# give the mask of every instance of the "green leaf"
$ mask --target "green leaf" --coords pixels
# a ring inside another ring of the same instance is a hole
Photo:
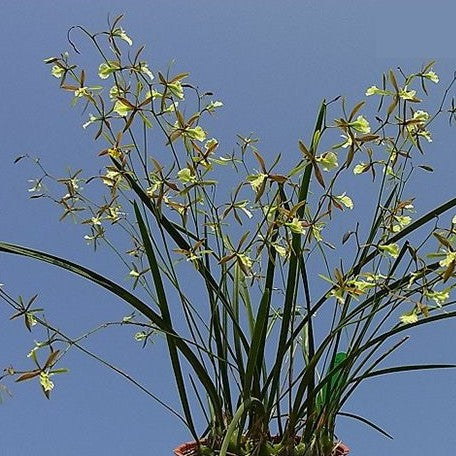
[[[250,393],[252,389],[252,381],[256,375],[259,377],[260,371],[260,367],[263,362],[263,358],[265,347],[267,327],[269,320],[269,313],[270,291],[268,288],[263,294],[256,318],[252,338],[251,346],[248,355],[243,390],[243,396],[247,397]]]
[[[67,368],[57,368],[59,369],[54,369],[49,372],[52,374],[59,374],[68,373],[69,371],[69,369]]]
[[[283,312],[276,354],[275,353],[274,365],[263,389],[265,390],[270,382],[271,383],[269,394],[267,412],[271,410],[275,401],[279,385],[282,367],[287,349],[287,339],[290,328],[290,321],[292,316],[292,312],[295,307],[296,299],[295,293],[298,268],[298,258],[301,254],[301,235],[297,233],[293,233],[292,240],[292,252],[290,256],[283,309]],[[298,197],[298,204],[303,203],[297,211],[296,215],[299,220],[303,217],[305,208],[305,202],[307,199],[313,166],[312,163],[308,163],[305,169],[301,182]],[[313,134],[310,154],[313,158],[320,137],[319,132],[323,130],[326,112],[326,102],[324,99],[321,104]],[[303,400],[303,398],[307,386],[303,380],[296,394],[293,409],[297,411]],[[289,430],[294,434],[294,428],[298,419],[298,414],[295,413],[290,420],[289,425]],[[311,368],[308,375],[313,375]]]
[[[370,378],[375,377],[392,374],[393,373],[406,372],[427,370],[444,369],[452,369],[456,368],[456,365],[452,364],[425,364],[423,365],[404,365],[386,368],[373,371],[362,375],[358,377],[353,378],[350,383],[356,382],[362,379]]]
[[[328,376],[332,371],[337,370],[330,376],[329,380],[318,395],[316,404],[319,411],[326,405],[337,397],[340,396],[342,388],[345,384],[347,376],[348,375],[341,370],[342,369],[336,370],[339,365],[347,359],[347,354],[344,352],[340,352],[335,355],[333,362],[327,372]]]
[[[146,304],[127,290],[96,272],[65,259],[40,251],[8,243],[0,242],[0,252],[5,252],[31,258],[54,265],[67,270],[88,280],[104,288],[125,301],[148,319],[163,332],[172,336],[175,343],[179,350],[188,361],[198,376],[213,404],[217,415],[218,420],[223,421],[219,395],[212,381],[204,367],[185,341],[167,324],[165,320]]]
[[[134,208],[136,219],[140,229],[141,236],[148,260],[156,291],[162,317],[172,331],[172,324],[171,317],[164,287],[162,281],[159,267],[157,263],[150,236],[138,206],[134,201]],[[194,427],[192,416],[188,400],[184,381],[181,367],[178,355],[176,339],[167,333],[166,337],[174,374],[179,394],[183,407],[186,420],[192,434],[197,438],[196,431]]]
[[[338,415],[352,418],[362,422],[366,424],[379,432],[383,435],[390,439],[394,438],[387,432],[371,421],[361,416],[354,414],[340,411],[339,413],[338,411]]]
[[[238,428],[238,424],[242,419],[244,415],[254,404],[258,404],[262,406],[261,402],[254,398],[249,398],[243,401],[235,413],[229,424],[224,438],[220,449],[219,456],[227,456],[228,448],[230,443]]]

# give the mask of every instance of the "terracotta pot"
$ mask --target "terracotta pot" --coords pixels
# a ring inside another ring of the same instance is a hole
[[[174,450],[175,456],[196,456],[198,452],[196,452],[198,445],[196,442],[188,442],[181,445]],[[339,443],[336,449],[335,456],[347,456],[350,450],[345,444]],[[204,444],[205,442],[203,439],[200,443]]]

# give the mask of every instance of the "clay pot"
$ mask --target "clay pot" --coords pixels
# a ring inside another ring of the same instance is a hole
[[[181,445],[174,450],[174,456],[195,456],[197,455],[196,451],[198,447],[197,442],[188,442]],[[336,449],[335,456],[347,456],[350,450],[345,444],[339,443]],[[204,439],[200,443],[204,444]]]

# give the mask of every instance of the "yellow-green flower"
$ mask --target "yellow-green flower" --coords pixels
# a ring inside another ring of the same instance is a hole
[[[99,120],[98,118],[91,114],[90,113],[89,120],[82,125],[83,129],[85,129],[90,125],[96,121]]]
[[[106,218],[112,222],[110,223],[114,223],[118,221],[124,213],[121,212],[121,207],[122,206],[119,205],[115,206],[111,206],[107,209],[106,214]]]
[[[450,293],[451,288],[449,287],[443,290],[439,291],[428,291],[424,293],[427,298],[431,299],[439,306],[440,306],[448,300]]]
[[[109,169],[109,167],[107,172],[104,176],[100,177],[102,178],[103,185],[104,184],[110,187],[113,187],[118,185],[122,179],[122,174],[114,169]]]
[[[111,100],[112,101],[116,100],[118,96],[119,96],[123,95],[121,94],[118,86],[116,85],[115,85],[110,89],[109,94],[109,96]]]
[[[249,257],[245,254],[237,254],[237,257],[242,264],[248,269],[251,269],[252,265],[252,261],[250,257]]]
[[[323,239],[321,233],[321,232],[325,225],[323,222],[319,222],[311,225],[311,234],[314,239],[318,242],[321,242]],[[301,234],[304,234],[306,232],[301,232]]]
[[[180,99],[183,100],[184,98],[184,91],[182,85],[180,81],[176,81],[176,82],[168,84],[167,85],[168,90],[175,96]]]
[[[392,92],[378,88],[378,87],[374,85],[370,87],[369,87],[366,92],[365,94],[366,96],[379,95],[392,95]]]
[[[154,79],[154,76],[152,72],[149,68],[147,62],[142,61],[142,62],[139,63],[139,71],[145,74],[149,77],[150,81]]]
[[[111,74],[120,69],[120,63],[117,61],[109,61],[108,63],[104,63],[100,64],[98,74],[101,79],[107,79]]]
[[[447,252],[446,257],[438,263],[441,265],[439,266],[446,267],[450,266],[451,263],[456,263],[456,252]]]
[[[352,199],[346,195],[345,191],[343,194],[339,195],[335,195],[334,198],[335,198],[337,202],[350,209],[354,209],[352,208],[354,207]]]
[[[216,108],[221,107],[223,106],[223,102],[219,101],[212,101],[206,106],[206,110],[212,113],[213,112],[214,112]]]
[[[410,312],[406,313],[401,316],[400,317],[400,321],[405,324],[415,323],[418,321],[418,317],[416,313],[415,309]]]
[[[398,222],[397,224],[393,225],[393,232],[397,233],[397,232],[401,231],[404,227],[410,224],[412,220],[410,216],[394,216],[394,220]]]
[[[74,91],[74,96],[78,98],[81,98],[85,96],[90,94],[87,87],[81,87]]]
[[[338,167],[337,156],[334,152],[330,151],[328,152],[323,153],[325,154],[320,155],[315,158],[317,162],[321,164],[324,171],[329,171],[333,169]]]
[[[140,277],[141,274],[137,271],[138,270],[133,269],[129,272],[129,276],[136,278]]]
[[[147,337],[147,333],[145,331],[141,331],[134,334],[136,335],[134,336],[136,341],[140,342],[146,339]]]
[[[416,100],[415,95],[416,97],[416,90],[407,90],[407,87],[404,87],[404,89],[399,90],[399,97],[405,100],[410,100],[414,101]]]
[[[117,100],[114,106],[113,111],[123,117],[127,116],[132,110],[132,108],[121,101],[119,100]]]
[[[51,391],[54,387],[54,385],[52,381],[50,380],[50,376],[49,374],[45,372],[41,372],[39,377],[40,383],[44,391],[47,392]]]
[[[178,179],[182,182],[185,183],[195,183],[196,181],[196,177],[194,176],[189,168],[182,168],[177,174]]]
[[[154,184],[146,189],[146,194],[149,198],[153,198],[155,197],[155,193],[158,189],[159,186],[158,183],[154,183]]]
[[[290,230],[294,233],[304,235],[306,232],[305,227],[307,226],[306,222],[302,221],[295,217],[296,218],[293,218],[292,222],[286,222],[285,225],[290,228]]]
[[[429,131],[425,130],[422,130],[417,132],[417,135],[420,136],[424,137],[429,143],[432,142],[432,137]]]
[[[430,117],[429,113],[425,111],[421,110],[417,110],[413,115],[413,119],[416,120],[420,121],[424,123],[428,121]]]
[[[439,78],[437,74],[433,71],[432,70],[425,73],[422,76],[426,78],[427,79],[431,80],[432,82],[437,83],[439,82]]]
[[[102,224],[102,223],[99,217],[92,217],[91,220],[92,225],[94,225],[101,226]]]
[[[381,251],[386,253],[391,256],[391,257],[396,258],[399,256],[399,252],[400,250],[398,245],[394,243],[395,244],[391,244],[381,245],[378,247]]]
[[[63,77],[64,73],[65,73],[65,69],[58,65],[53,65],[55,66],[52,66],[51,72],[54,77],[59,78]]]
[[[255,192],[256,192],[260,189],[263,184],[264,180],[267,178],[267,174],[261,173],[257,173],[259,174],[255,174],[247,176],[247,180],[250,184]]]
[[[343,148],[347,148],[353,144],[353,141],[351,136],[341,135],[342,139],[343,137],[345,141],[341,146]]]
[[[169,114],[170,113],[175,112],[175,111],[179,104],[180,103],[176,101],[171,103],[160,112]]]
[[[276,251],[282,258],[286,258],[287,257],[289,253],[286,247],[283,246],[277,243],[273,243],[272,245]]]
[[[369,134],[371,130],[369,122],[364,118],[365,117],[361,115],[357,117],[356,121],[349,123],[350,126],[357,131],[363,134]]]
[[[120,148],[118,147],[111,147],[113,148],[109,148],[107,151],[110,157],[117,159],[120,159],[122,155],[122,152]]]
[[[199,141],[204,141],[206,138],[206,132],[198,125],[197,127],[193,128],[187,128],[183,131],[182,135],[194,140]]]
[[[29,326],[35,326],[37,323],[37,321],[33,313],[28,312],[27,314],[26,312],[26,316]]]
[[[116,36],[128,43],[131,47],[133,43],[131,39],[126,33],[123,28],[116,28],[112,33],[113,36]]]
[[[408,129],[409,133],[415,133],[416,135],[424,137],[428,142],[432,142],[432,138],[430,132],[424,129],[426,122],[430,119],[430,115],[426,111],[418,110],[413,115],[412,119],[419,122],[414,124],[408,125]]]
[[[216,147],[218,147],[218,140],[214,138],[210,138],[212,139],[207,140],[204,146],[206,150],[211,150],[211,151],[215,150]]]
[[[369,165],[364,163],[359,163],[354,167],[353,172],[356,175],[364,173],[369,167]]]

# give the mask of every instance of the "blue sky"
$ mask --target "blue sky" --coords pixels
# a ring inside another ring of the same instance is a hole
[[[201,88],[212,91],[225,105],[211,127],[227,153],[235,146],[236,134],[256,133],[263,156],[271,158],[280,153],[294,164],[299,137],[308,140],[320,100],[345,94],[350,106],[360,100],[368,86],[380,83],[383,71],[400,66],[410,72],[436,57],[435,71],[441,76],[441,88],[432,88],[431,101],[439,101],[444,85],[451,80],[456,63],[450,22],[456,11],[452,2],[436,1],[432,4],[415,2],[389,3],[344,1],[178,1],[128,2],[82,2],[45,1],[3,3],[0,23],[3,34],[1,84],[3,89],[0,115],[2,130],[0,181],[0,239],[45,250],[83,263],[128,285],[127,278],[104,251],[95,253],[83,243],[84,230],[68,221],[59,223],[60,209],[46,201],[28,199],[27,180],[38,174],[29,163],[11,164],[16,156],[26,153],[43,158],[43,163],[59,175],[68,167],[95,171],[103,166],[91,134],[80,128],[86,117],[70,107],[70,97],[59,90],[42,59],[70,49],[65,35],[71,25],[82,24],[94,31],[104,29],[108,14],[126,13],[123,25],[137,43],[147,43],[146,54],[151,69],[164,69],[174,58],[176,71],[188,71]],[[56,379],[56,389],[50,402],[44,399],[36,383],[8,384],[14,396],[0,405],[2,428],[1,455],[21,455],[171,454],[172,448],[190,437],[176,419],[121,378],[74,351],[66,360],[71,372]],[[337,430],[340,437],[352,448],[352,455],[417,454],[453,454],[455,445],[456,371],[401,375],[365,382],[346,409],[366,416],[389,430],[396,438],[391,442],[364,426],[341,417]],[[117,320],[128,313],[128,308],[95,287],[55,269],[25,259],[0,256],[0,281],[14,294],[30,296],[38,292],[50,319],[73,336],[108,319]],[[145,383],[156,395],[177,403],[161,343],[143,352],[123,331],[109,330],[86,343]],[[441,122],[433,130],[435,138],[424,161],[437,171],[415,182],[418,213],[454,196],[454,131]],[[396,363],[431,362],[456,362],[454,322],[440,324],[413,332],[412,340],[396,359]],[[33,345],[33,335],[26,334],[18,321],[9,322],[5,307],[0,308],[0,366],[28,364],[25,355]],[[99,63],[88,56],[89,65],[94,71]]]

